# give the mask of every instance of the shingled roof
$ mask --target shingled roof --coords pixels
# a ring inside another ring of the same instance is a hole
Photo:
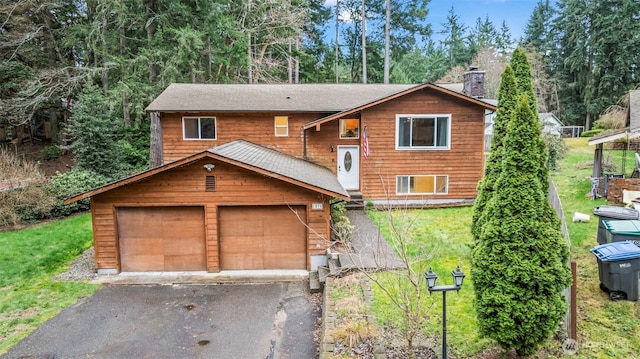
[[[210,111],[223,112],[267,112],[271,111],[282,112],[286,111],[297,112],[337,112],[342,111],[378,100],[409,89],[418,85],[405,84],[401,85],[393,84],[177,84],[170,84],[145,110],[147,111],[174,112]]]
[[[189,164],[203,158],[212,158],[270,177],[334,197],[349,200],[349,194],[340,184],[336,176],[328,168],[243,140],[236,140],[195,154],[137,174],[126,178],[74,196],[63,201],[67,204],[137,182],[171,169]]]
[[[317,188],[321,188],[342,196],[350,196],[347,192],[341,185],[335,175],[327,168],[250,142],[243,140],[237,140],[216,147],[209,150],[209,152],[237,163],[241,163],[254,169],[258,168],[283,177],[310,185]]]

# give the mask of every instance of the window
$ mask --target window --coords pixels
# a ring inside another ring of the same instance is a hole
[[[355,139],[359,138],[359,119],[340,119],[340,139]]]
[[[450,115],[397,115],[396,138],[396,149],[450,149]]]
[[[275,116],[274,120],[275,132],[275,136],[283,137],[288,136],[288,117],[286,116]]]
[[[397,176],[396,191],[397,194],[448,194],[448,176],[444,175],[413,175],[411,176]]]
[[[183,117],[183,133],[184,139],[199,139],[216,140],[216,117]]]

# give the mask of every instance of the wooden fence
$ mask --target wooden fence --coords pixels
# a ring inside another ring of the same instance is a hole
[[[564,290],[563,293],[569,305],[569,309],[566,314],[564,324],[567,336],[572,339],[576,339],[577,333],[577,319],[576,296],[576,266],[575,262],[566,263],[571,269],[573,281],[571,287]],[[556,188],[551,178],[549,178],[549,193],[548,198],[549,202],[556,212],[557,215],[561,222],[561,228],[569,249],[571,253],[571,243],[562,205]]]

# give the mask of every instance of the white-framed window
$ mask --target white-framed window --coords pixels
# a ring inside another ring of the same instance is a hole
[[[396,115],[396,149],[450,149],[451,115],[446,114],[434,115]]]
[[[284,137],[288,136],[288,117],[286,116],[275,116],[274,119],[275,136],[280,137]]]
[[[418,194],[422,195],[433,194],[448,194],[448,175],[403,175],[401,176],[396,176],[396,194],[400,195],[403,194]]]
[[[216,119],[215,117],[188,117],[184,116],[183,119],[183,138],[186,140],[214,140],[217,138]]]
[[[359,139],[359,119],[340,119],[340,139]]]

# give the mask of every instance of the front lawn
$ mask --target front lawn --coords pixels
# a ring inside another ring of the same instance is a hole
[[[552,176],[561,198],[571,238],[571,259],[577,262],[578,301],[578,341],[580,346],[576,358],[615,358],[636,356],[635,349],[640,347],[640,311],[636,303],[627,301],[611,302],[607,295],[599,290],[598,270],[595,257],[588,251],[596,245],[597,217],[592,216],[593,207],[605,204],[604,199],[592,200],[588,197],[594,148],[587,146],[586,139],[571,139],[565,140],[570,150],[565,158],[559,162],[558,170]],[[499,352],[489,340],[478,338],[473,307],[473,278],[469,277],[472,207],[410,211],[418,218],[412,234],[423,247],[426,242],[428,251],[413,249],[407,251],[417,256],[416,271],[431,266],[438,275],[438,284],[452,284],[451,272],[458,264],[467,275],[462,290],[447,294],[447,338],[450,355],[460,358],[477,357],[500,357]],[[399,327],[401,322],[401,315],[390,302],[383,292],[374,285],[374,310],[381,325]],[[442,327],[442,293],[435,293],[426,299],[432,307],[429,312],[430,323],[424,328],[425,337],[440,338]],[[561,342],[552,338],[540,352],[538,358],[562,356]],[[609,156],[609,162],[621,169],[622,154],[618,151],[605,151],[605,159]],[[574,211],[591,215],[591,222],[586,223],[571,223]],[[386,213],[370,211],[369,215],[378,223],[385,223]],[[633,169],[633,152],[626,155],[627,162],[626,170],[628,176]],[[383,224],[380,228],[388,239],[388,226]],[[437,339],[435,352],[440,352],[441,339]]]
[[[80,298],[88,296],[97,290],[100,286],[87,283],[57,281],[52,278],[65,271],[67,264],[92,245],[91,217],[88,213],[18,231],[0,233],[0,354],[5,352],[32,331],[66,307],[74,303]]]

